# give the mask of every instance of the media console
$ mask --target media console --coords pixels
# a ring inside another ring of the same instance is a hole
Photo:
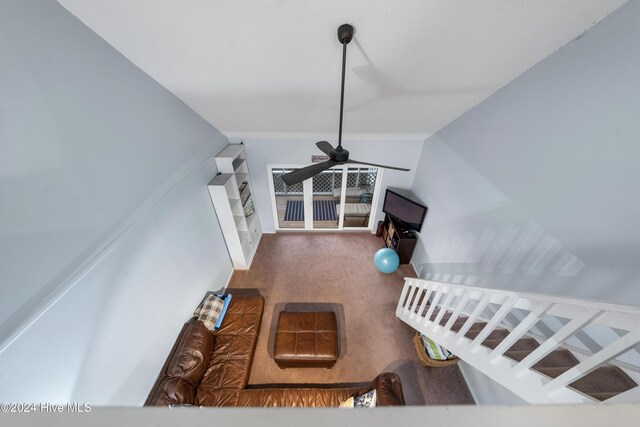
[[[386,215],[383,223],[383,232],[382,236],[386,247],[395,251],[399,255],[400,264],[408,264],[411,259],[417,242],[417,238],[414,231],[393,220],[389,215]]]

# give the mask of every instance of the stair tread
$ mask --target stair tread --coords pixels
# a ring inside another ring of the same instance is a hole
[[[531,338],[521,338],[508,349],[511,351],[532,351],[538,348],[540,345],[535,339]]]
[[[505,329],[495,329],[485,338],[488,339],[493,340],[500,339],[504,339],[509,333],[509,331]],[[470,329],[465,335],[466,338],[474,339],[480,334],[483,328],[477,329]]]
[[[482,330],[486,326],[486,322],[476,322],[470,327],[469,331],[478,330]],[[465,322],[457,323],[457,322],[452,325],[451,330],[454,332],[459,332],[462,328],[464,324],[466,321]]]
[[[459,316],[453,324],[451,328],[452,332],[457,332],[461,330],[463,325],[465,324],[469,317],[463,316]],[[452,315],[453,312],[447,311],[443,316],[438,325],[444,326],[448,322]],[[486,326],[486,322],[476,322],[471,326],[470,330],[481,330]],[[435,321],[439,313],[439,309],[435,309],[428,320]],[[426,314],[428,310],[428,305],[424,311],[423,315],[427,315]]]
[[[533,365],[532,369],[543,368],[570,367],[569,368],[577,365],[579,362],[571,352],[567,350],[562,349],[558,349],[553,351],[548,354],[543,358]]]
[[[531,352],[527,350],[509,350],[504,353],[504,356],[508,357],[518,362],[522,361],[524,358],[528,356]]]
[[[613,393],[618,394],[636,387],[638,384],[632,379],[621,369],[615,366],[607,365],[598,368],[581,378],[570,384],[569,386],[586,394],[591,395],[603,393]]]
[[[532,368],[536,371],[546,375],[552,378],[556,378],[565,372],[572,368],[572,366],[568,366],[564,367],[542,367]]]
[[[612,365],[604,365],[570,384],[569,387],[600,401],[604,401],[638,386],[638,384],[621,369]],[[570,351],[563,349],[556,349],[548,354],[532,366],[532,369],[551,378],[556,378],[580,363]],[[512,345],[503,355],[519,363],[541,345],[536,340],[531,338],[521,338]],[[481,344],[493,350],[509,335],[510,331],[506,329],[494,329]],[[475,339],[488,324],[480,321],[474,323],[465,334],[465,338]],[[461,315],[456,320],[450,329],[454,332],[459,332],[467,321],[468,317]],[[452,311],[447,310],[440,319],[439,325],[445,326],[451,318]],[[440,309],[435,309],[429,319],[434,322],[440,313]],[[428,311],[430,306],[426,305],[424,311],[420,314],[424,316]],[[419,305],[414,310],[418,311]]]
[[[521,338],[512,345],[507,351],[525,351],[529,353],[534,350],[539,346],[538,342],[534,339],[530,338]],[[489,348],[494,349],[504,340],[502,339],[487,339],[481,344],[484,346]]]

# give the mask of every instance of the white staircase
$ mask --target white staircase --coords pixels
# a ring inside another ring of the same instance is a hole
[[[397,317],[455,354],[461,359],[532,404],[605,402],[609,403],[640,402],[640,354],[634,349],[640,341],[640,307],[619,305],[546,295],[482,288],[411,278],[407,278],[396,310]]]

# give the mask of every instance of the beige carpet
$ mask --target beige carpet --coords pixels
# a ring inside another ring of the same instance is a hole
[[[229,288],[257,289],[265,299],[265,310],[249,384],[308,383],[348,383],[369,381],[381,372],[392,371],[400,375],[407,404],[472,404],[473,400],[457,366],[445,368],[426,368],[419,365],[411,341],[414,331],[395,317],[395,309],[402,289],[404,276],[415,276],[412,266],[404,265],[396,272],[388,275],[378,272],[373,263],[373,255],[383,244],[382,240],[368,233],[280,233],[264,235],[250,270],[234,272]],[[280,369],[273,360],[274,333],[279,311],[288,310],[330,309],[336,311],[340,336],[338,361],[333,368],[296,368]]]

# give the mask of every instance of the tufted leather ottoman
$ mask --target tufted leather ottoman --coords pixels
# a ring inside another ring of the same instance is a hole
[[[282,311],[279,316],[276,334],[274,359],[280,368],[293,367],[323,367],[330,368],[334,365],[338,358],[336,317],[334,312],[292,312]]]

